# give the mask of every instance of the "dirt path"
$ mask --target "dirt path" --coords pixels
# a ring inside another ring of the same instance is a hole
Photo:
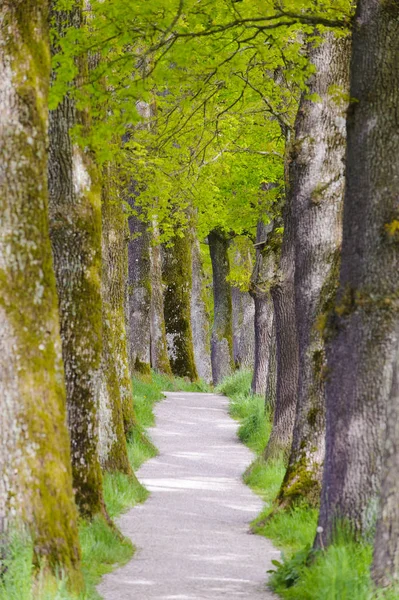
[[[150,432],[160,452],[160,456],[146,463],[137,474],[151,492],[151,496],[145,504],[134,508],[118,521],[123,532],[138,548],[135,558],[126,566],[105,577],[98,589],[106,600],[210,600],[244,598],[248,600],[269,600],[274,597],[266,588],[267,571],[273,558],[278,558],[279,554],[267,540],[249,533],[249,523],[260,511],[263,502],[241,482],[241,475],[252,459],[251,452],[236,439],[237,424],[228,416],[228,399],[218,395],[193,393],[168,393],[166,399],[156,407],[156,427]]]

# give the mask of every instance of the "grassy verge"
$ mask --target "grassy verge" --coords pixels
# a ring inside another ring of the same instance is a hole
[[[354,542],[347,534],[338,534],[335,543],[326,550],[315,553],[311,550],[317,527],[317,511],[301,503],[289,510],[270,513],[286,469],[280,459],[266,464],[262,457],[271,430],[270,417],[264,410],[264,398],[254,395],[250,392],[251,372],[241,371],[223,381],[217,390],[230,398],[230,415],[241,422],[238,432],[239,437],[256,455],[254,462],[244,475],[244,482],[266,501],[263,511],[252,524],[253,531],[272,540],[277,547],[282,550],[282,562],[274,561],[276,569],[271,575],[269,582],[270,587],[282,597],[291,600],[399,600],[399,590],[376,591],[369,576],[372,557],[372,546]]]
[[[11,541],[6,562],[6,570],[0,578],[0,600],[99,600],[100,597],[96,591],[96,586],[103,575],[128,562],[134,554],[134,548],[131,542],[114,530],[101,518],[97,518],[90,522],[81,521],[79,534],[82,551],[82,567],[85,583],[86,591],[77,597],[70,594],[66,583],[61,574],[58,578],[50,577],[44,567],[37,573],[33,568],[33,550],[32,543],[26,535],[14,535]],[[156,448],[148,440],[145,430],[154,424],[154,404],[163,398],[162,391],[210,391],[210,387],[201,382],[193,383],[181,379],[152,374],[152,376],[135,377],[133,383],[133,393],[138,425],[138,434],[132,436],[128,441],[129,458],[134,470],[150,458],[156,455]],[[144,502],[148,496],[147,490],[137,482],[120,473],[106,473],[104,477],[104,497],[109,515],[114,518],[139,503]]]

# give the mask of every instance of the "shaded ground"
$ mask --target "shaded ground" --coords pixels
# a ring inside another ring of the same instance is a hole
[[[98,589],[106,600],[210,600],[242,598],[249,600],[269,600],[275,596],[266,588],[267,570],[271,568],[271,559],[279,557],[279,552],[264,538],[249,533],[249,523],[262,509],[262,501],[241,482],[241,475],[252,459],[250,451],[239,442],[235,434],[237,425],[228,415],[228,400],[221,396],[210,394],[172,392],[156,409],[157,426],[150,432],[161,455],[145,464],[138,472],[139,478],[151,492],[151,498],[143,505],[137,506],[118,521],[123,532],[138,548],[135,558],[126,566],[105,577]]]

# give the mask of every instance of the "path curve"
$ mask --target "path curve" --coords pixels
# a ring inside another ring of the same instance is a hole
[[[270,600],[276,597],[266,588],[267,570],[271,568],[271,560],[279,557],[279,553],[267,539],[249,533],[249,523],[261,510],[262,502],[241,480],[241,475],[253,458],[252,454],[236,437],[237,424],[228,416],[228,401],[225,397],[213,394],[185,393],[166,393],[167,398],[156,406],[156,428],[151,430],[151,435],[160,452],[159,456],[145,464],[138,472],[139,478],[152,493],[148,501],[122,516],[118,522],[124,534],[131,539],[138,549],[134,558],[130,563],[105,577],[99,588],[100,594],[107,600],[216,600],[223,599]]]

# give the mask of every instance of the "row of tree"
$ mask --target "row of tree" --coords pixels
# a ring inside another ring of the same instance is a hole
[[[84,517],[106,516],[102,494],[102,471],[115,469],[134,477],[127,458],[126,438],[138,429],[131,398],[131,372],[157,371],[217,383],[238,365],[254,365],[253,390],[264,395],[274,414],[273,428],[264,458],[286,457],[287,472],[277,501],[283,509],[300,498],[321,507],[317,546],[330,544],[339,521],[347,522],[358,537],[370,537],[377,521],[373,574],[378,584],[388,585],[398,574],[398,518],[397,367],[398,207],[399,7],[396,1],[359,0],[354,14],[350,1],[238,2],[225,1],[199,9],[196,1],[137,3],[132,0],[82,1],[13,0],[0,6],[1,210],[1,383],[0,514],[20,517],[31,526],[37,554],[79,576],[76,505]]]

